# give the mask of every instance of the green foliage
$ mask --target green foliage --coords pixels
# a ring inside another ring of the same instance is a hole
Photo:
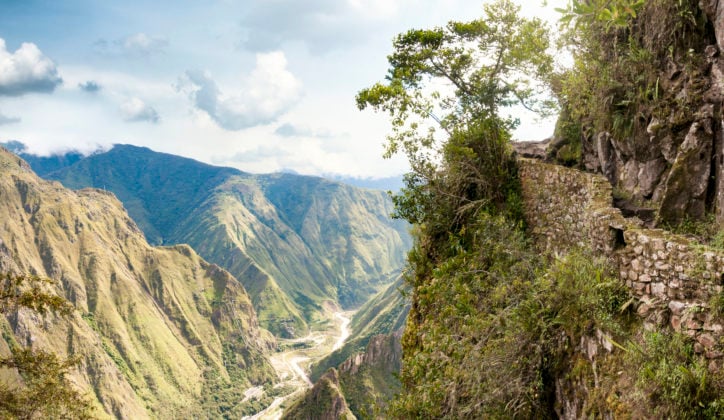
[[[16,384],[0,383],[0,417],[5,418],[29,419],[36,418],[62,418],[89,419],[94,417],[93,413],[94,409],[89,400],[75,389],[70,381],[66,377],[70,370],[77,364],[78,360],[73,359],[61,360],[55,354],[39,350],[17,348],[13,352],[12,358],[0,358],[0,368],[8,368],[18,370],[22,379],[22,385]]]
[[[394,131],[388,137],[387,156],[400,152],[407,156],[413,171],[405,177],[406,187],[395,199],[397,215],[413,223],[447,223],[442,232],[459,229],[465,219],[485,208],[502,208],[515,184],[515,170],[508,145],[510,137],[509,130],[517,125],[516,119],[501,117],[499,109],[517,104],[542,113],[551,110],[551,103],[541,99],[539,81],[551,70],[552,60],[548,54],[549,34],[541,21],[524,19],[518,15],[518,7],[508,0],[502,0],[484,6],[485,18],[467,22],[450,22],[446,27],[427,30],[411,30],[398,36],[394,42],[394,52],[387,57],[390,65],[386,82],[377,84],[358,93],[357,102],[361,110],[368,107],[389,113]],[[441,140],[435,125],[443,130],[445,137]]]
[[[0,312],[5,313],[15,311],[20,307],[26,307],[42,315],[46,314],[49,311],[56,312],[62,315],[68,315],[73,312],[74,308],[70,303],[63,298],[47,291],[49,287],[56,283],[52,280],[30,275],[17,275],[10,273],[0,273]]]
[[[553,380],[565,374],[573,350],[583,337],[601,329],[612,337],[624,334],[630,321],[629,305],[630,297],[624,285],[611,275],[603,261],[583,252],[575,252],[547,266],[528,245],[523,233],[505,219],[482,214],[476,225],[468,226],[477,238],[471,250],[459,251],[420,277],[420,268],[429,266],[429,261],[414,250],[410,258],[416,273],[415,301],[403,340],[405,355],[401,377],[405,390],[393,403],[392,415],[405,418],[451,418],[466,417],[553,418]]]
[[[624,27],[628,25],[631,19],[636,18],[637,13],[645,3],[645,0],[596,0],[590,1],[571,0],[566,9],[555,9],[562,14],[561,23],[566,24],[573,22],[577,24],[582,21],[591,20],[602,22],[609,26]]]
[[[642,347],[631,346],[629,363],[636,368],[638,374],[636,378],[636,387],[641,391],[643,399],[649,404],[655,417],[660,418],[674,418],[691,419],[724,417],[724,374],[720,371],[711,372],[707,369],[706,360],[694,354],[691,340],[677,333],[666,334],[655,332],[647,332],[644,336],[644,341]]]
[[[571,50],[574,60],[573,68],[554,77],[558,97],[571,111],[571,117],[583,127],[594,132],[609,132],[627,153],[636,156],[646,156],[650,154],[647,128],[652,121],[657,120],[655,136],[676,135],[694,119],[691,109],[698,109],[708,86],[701,82],[704,69],[702,50],[713,41],[704,13],[694,1],[651,0],[646,2],[639,0],[606,0],[584,1],[573,0],[563,11],[561,43]],[[672,73],[672,67],[684,69]],[[684,89],[687,95],[678,95]]]
[[[93,418],[94,407],[88,398],[75,389],[74,385],[66,377],[71,369],[80,361],[73,358],[63,360],[54,354],[41,350],[20,347],[12,340],[10,340],[12,355],[8,357],[0,357],[0,369],[5,368],[17,373],[19,381],[14,382],[0,382],[0,417],[25,419],[38,418],[75,418],[80,419]],[[36,276],[1,273],[0,278],[0,313],[5,314],[17,312],[21,308],[27,308],[43,315],[52,312],[65,316],[70,315],[75,308],[63,298],[49,292],[49,287],[54,284],[52,280]]]

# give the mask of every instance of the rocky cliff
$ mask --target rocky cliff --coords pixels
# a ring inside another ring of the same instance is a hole
[[[285,412],[283,419],[314,420],[335,420],[339,419],[350,420],[357,418],[350,412],[343,394],[340,389],[339,375],[336,369],[331,369],[320,378],[310,390],[306,393],[302,399]]]
[[[77,310],[69,319],[48,316],[43,318],[25,308],[1,318],[3,340],[56,352],[63,357],[75,354],[81,361],[71,379],[81,388],[87,390],[100,407],[98,414],[121,418],[174,417],[181,415],[218,416],[222,412],[242,414],[247,411],[234,396],[253,384],[271,383],[275,374],[262,353],[274,345],[269,333],[260,329],[249,297],[240,283],[226,271],[203,260],[189,246],[151,247],[116,197],[103,191],[89,189],[73,192],[62,187],[59,183],[40,180],[23,160],[0,148],[0,271],[32,274],[57,280],[57,287],[51,292],[67,298]]]
[[[677,224],[683,221],[704,219],[707,214],[714,214],[719,222],[724,222],[724,143],[722,135],[722,102],[724,98],[724,62],[720,53],[724,45],[724,5],[715,0],[675,2],[656,0],[646,2],[626,25],[589,22],[576,28],[576,37],[584,47],[578,50],[577,61],[561,94],[565,107],[556,135],[560,141],[565,135],[581,136],[581,166],[590,171],[603,173],[618,190],[619,195],[658,212],[657,223],[661,225]]]

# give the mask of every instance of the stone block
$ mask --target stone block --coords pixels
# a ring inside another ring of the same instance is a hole
[[[670,265],[663,261],[659,261],[655,263],[654,266],[657,270],[662,270],[666,271],[670,269]]]
[[[708,349],[714,347],[716,344],[716,340],[711,334],[705,333],[697,337],[697,342],[704,346],[704,347]]]
[[[666,285],[662,283],[658,282],[654,283],[651,283],[651,291],[655,296],[660,298],[661,299],[666,299],[667,297],[666,293],[667,291]]]
[[[647,283],[635,282],[633,285],[634,290],[640,293],[646,293],[646,290],[648,285]]]
[[[642,266],[640,260],[638,259],[633,259],[630,264],[632,269],[638,272],[639,272],[642,270]]]
[[[638,281],[642,283],[647,283],[651,282],[651,277],[647,274],[643,274],[638,277]]]
[[[679,332],[681,329],[681,318],[677,315],[672,315],[670,319],[670,322],[671,326],[674,330],[675,331]]]
[[[688,319],[684,324],[686,329],[689,330],[696,331],[701,329],[703,324],[695,319]]]
[[[677,301],[673,301],[673,300],[668,303],[668,307],[674,315],[681,315],[686,308],[687,305],[683,302]]]

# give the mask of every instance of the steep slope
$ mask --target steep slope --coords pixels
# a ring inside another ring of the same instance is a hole
[[[305,395],[302,400],[299,401],[288,410],[284,415],[283,419],[316,420],[335,420],[340,419],[351,420],[356,418],[351,412],[348,407],[345,398],[341,392],[338,372],[334,369],[330,369]]]
[[[378,418],[383,415],[388,401],[402,388],[397,375],[400,370],[402,357],[401,338],[404,324],[410,307],[408,298],[400,292],[405,286],[401,276],[397,281],[366,303],[354,316],[350,325],[352,329],[350,337],[343,346],[312,366],[310,378],[315,382],[315,388],[321,385],[329,375],[334,375],[338,380],[337,391],[356,418]],[[303,398],[310,400],[316,391],[311,388]]]
[[[189,244],[206,259],[225,268],[242,281],[251,296],[263,326],[279,336],[296,336],[306,333],[307,323],[319,320],[323,311],[322,304],[327,301],[347,307],[359,305],[397,274],[404,261],[404,254],[411,244],[405,224],[388,218],[393,206],[384,192],[358,189],[318,178],[293,175],[249,175],[233,169],[214,167],[191,160],[132,146],[115,146],[111,151],[91,156],[48,176],[72,188],[93,187],[105,188],[116,193],[147,236],[157,242]]]
[[[342,347],[312,366],[310,377],[313,381],[318,380],[320,376],[330,368],[336,367],[358,354],[365,352],[371,339],[376,336],[383,335],[392,335],[403,329],[410,306],[409,300],[401,291],[407,287],[401,276],[396,281],[370,300],[354,314],[350,323],[351,333],[349,338]]]
[[[339,301],[344,307],[353,307],[361,304],[382,285],[391,282],[404,264],[405,252],[411,244],[405,232],[407,223],[389,218],[393,210],[391,199],[379,191],[365,190],[327,181],[321,178],[293,176],[286,174],[258,176],[260,186],[265,194],[278,210],[281,217],[299,236],[319,261],[319,265],[332,274],[331,282],[336,289]]]
[[[222,412],[241,414],[247,411],[238,395],[248,386],[272,381],[275,375],[262,353],[274,344],[268,333],[260,330],[250,299],[238,281],[225,271],[204,261],[189,246],[154,248],[148,245],[141,232],[112,195],[98,190],[68,191],[58,183],[39,180],[24,161],[0,148],[0,270],[41,275],[59,281],[55,292],[65,297],[78,309],[68,320],[51,316],[44,319],[26,310],[0,318],[4,341],[23,343],[54,351],[62,356],[75,355],[82,359],[73,379],[79,386],[90,391],[106,414],[122,418],[175,417],[178,413],[217,416]]]
[[[149,242],[156,244],[168,242],[168,238],[176,223],[204,200],[216,186],[232,175],[242,175],[240,171],[234,169],[215,167],[191,160],[167,154],[153,152],[149,149],[127,145],[116,145],[107,152],[95,154],[53,173],[48,173],[45,177],[61,181],[66,187],[76,189],[91,187],[104,189],[114,193],[124,204],[129,213],[144,232]],[[22,153],[21,158],[33,157]]]

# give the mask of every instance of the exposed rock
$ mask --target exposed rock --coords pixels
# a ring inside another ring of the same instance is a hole
[[[316,384],[305,395],[303,399],[298,402],[285,412],[283,419],[306,420],[326,420],[349,419],[356,419],[349,409],[343,394],[340,389],[339,375],[337,369],[331,368],[328,372],[324,374]]]
[[[515,151],[519,156],[526,158],[545,159],[547,155],[547,150],[551,142],[551,138],[539,141],[521,141],[513,142],[512,144]]]
[[[706,194],[711,171],[712,137],[714,132],[713,125],[713,115],[714,109],[712,105],[705,105],[697,114],[698,118],[691,126],[687,135],[679,150],[666,182],[666,188],[659,212],[659,222],[677,222],[683,220],[687,217],[703,218],[706,208]]]

